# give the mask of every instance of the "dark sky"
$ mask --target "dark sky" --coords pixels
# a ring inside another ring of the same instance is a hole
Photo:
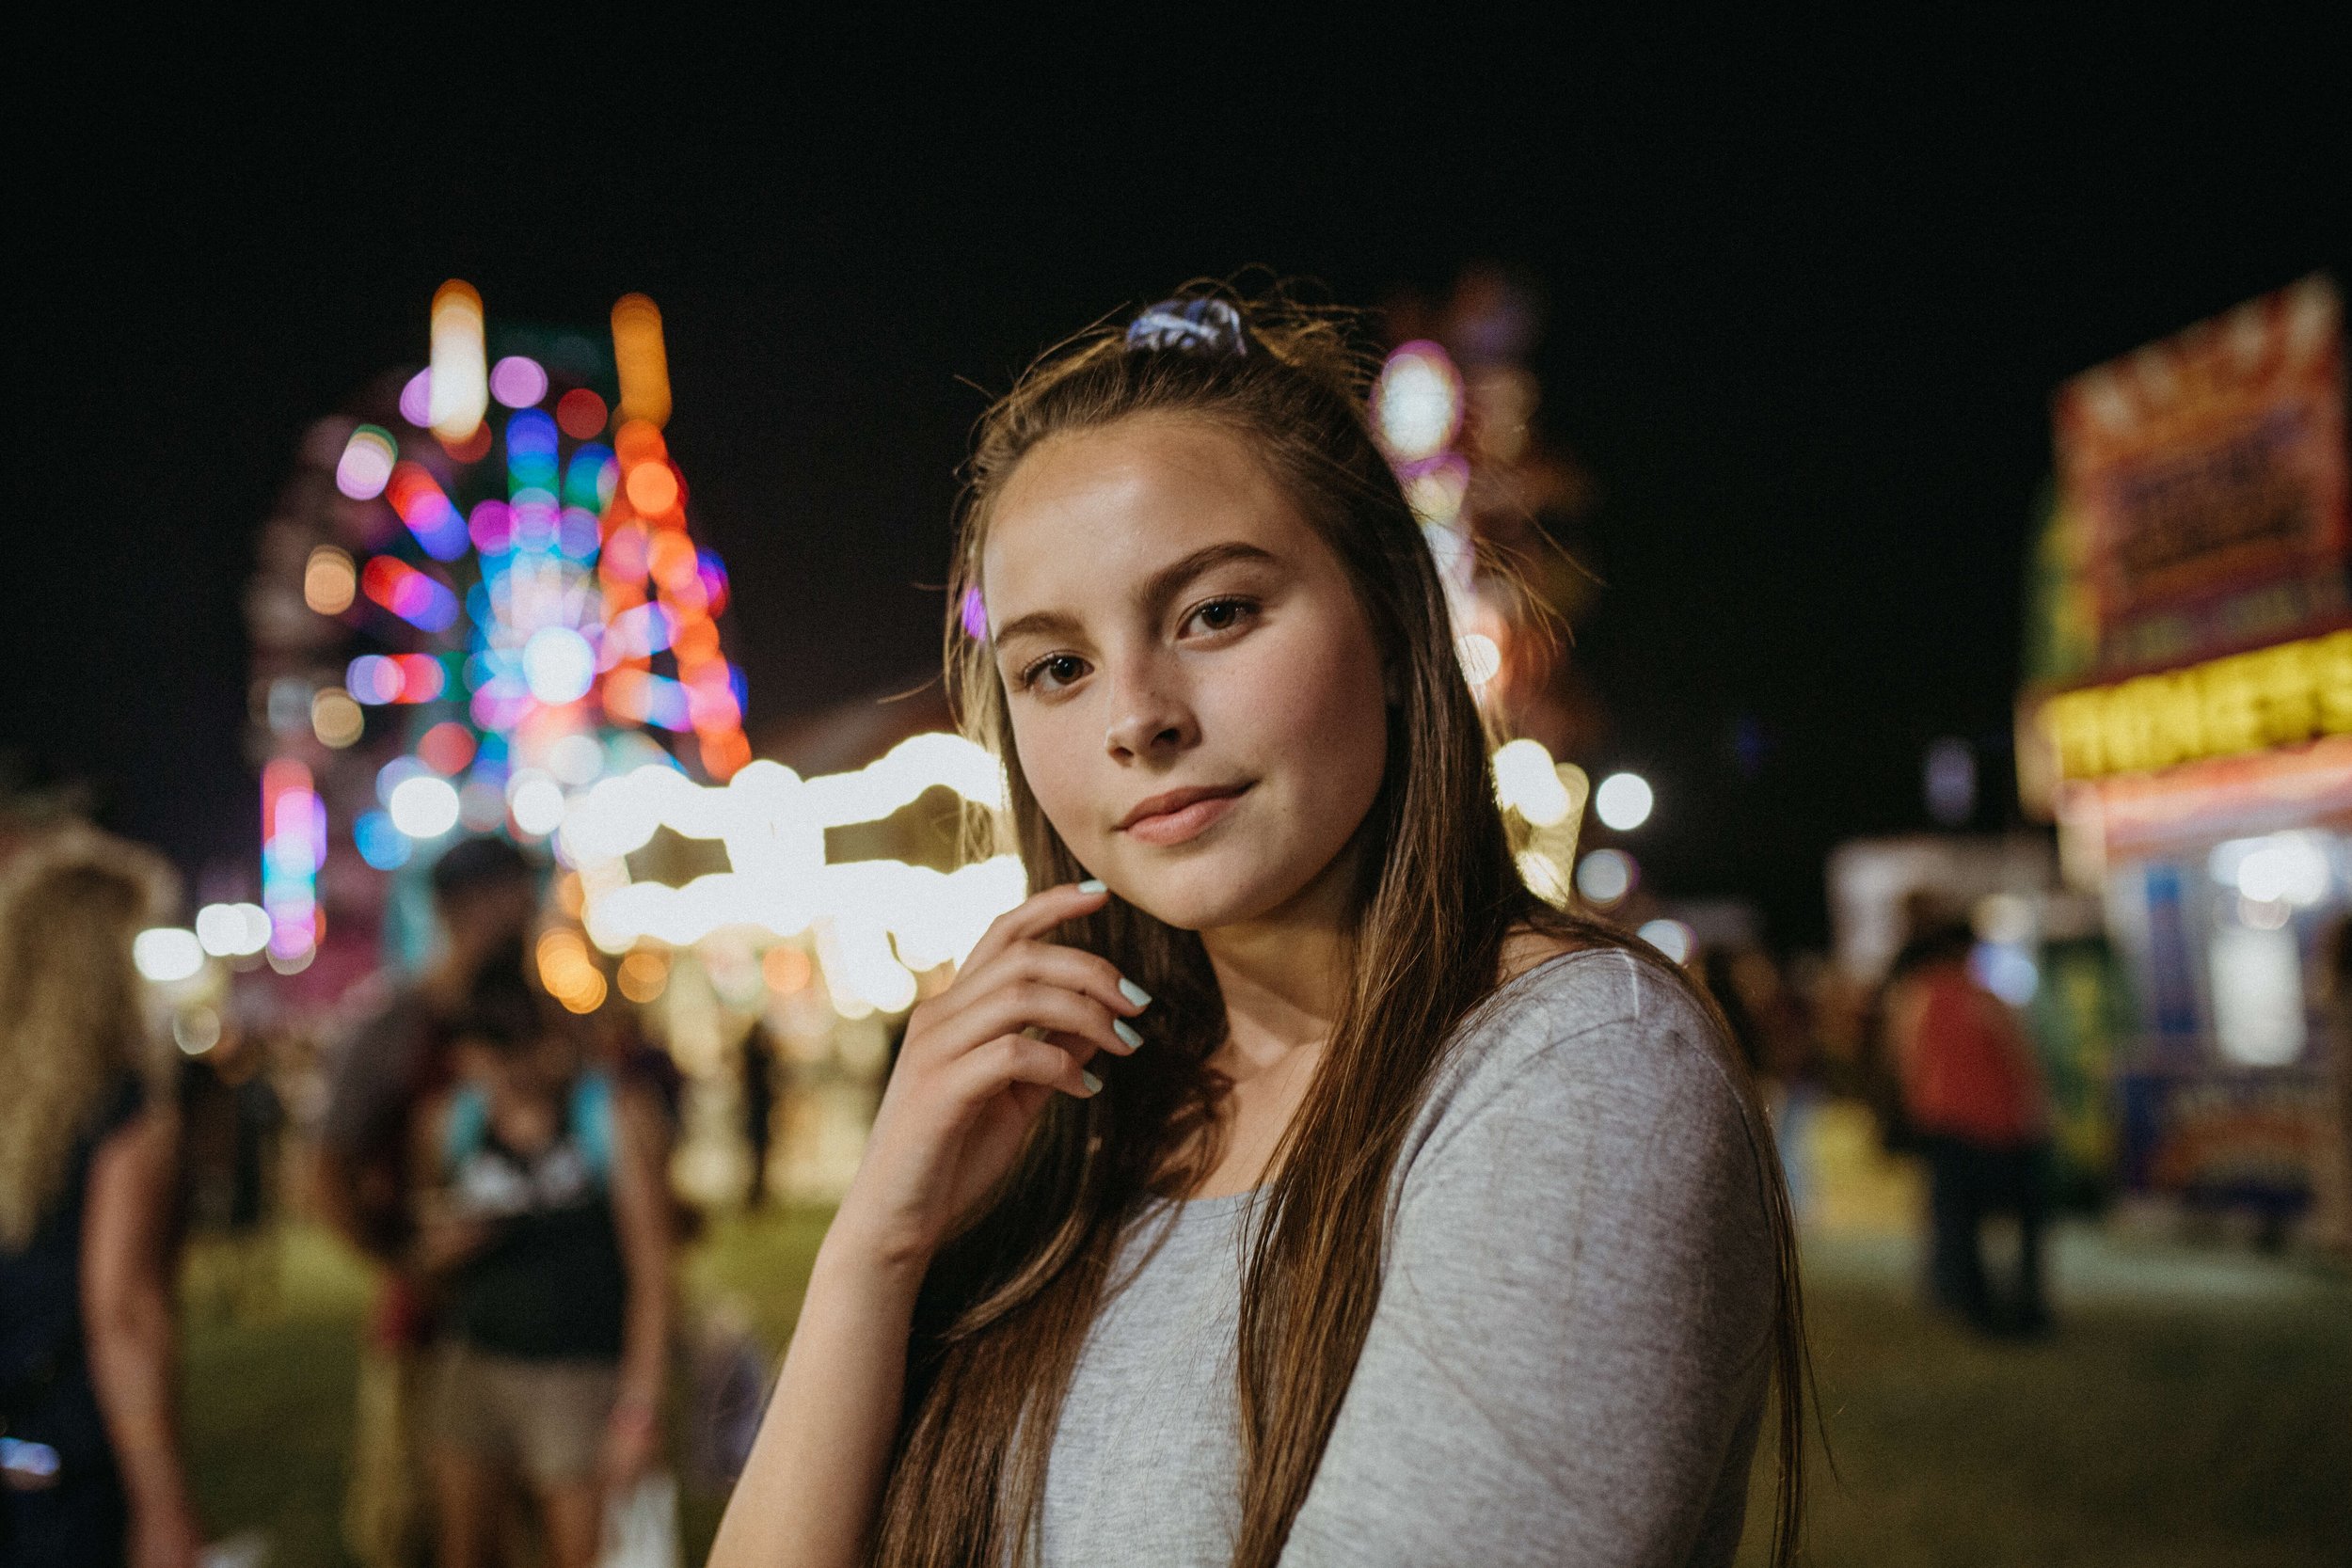
[[[1366,305],[1486,259],[1523,268],[1549,296],[1542,423],[1598,481],[1590,561],[1609,585],[1579,650],[1619,721],[1614,752],[1580,761],[1647,771],[1662,801],[1639,847],[1661,889],[1758,897],[1784,940],[1821,940],[1821,856],[1842,836],[1920,828],[1919,749],[1947,733],[2005,746],[2017,662],[2020,548],[2048,456],[2046,394],[2058,378],[2319,267],[2345,277],[2352,134],[2314,41],[2217,19],[2132,38],[1585,29],[1564,41],[1482,31],[1456,15],[1441,36],[1279,40],[1196,24],[1150,42],[1087,39],[1065,62],[995,49],[918,80],[906,53],[958,59],[961,42],[928,35],[755,52],[740,77],[678,75],[618,44],[391,61],[355,43],[230,73],[68,59],[71,91],[17,100],[10,226],[33,262],[12,312],[10,562],[18,571],[0,737],[36,779],[87,780],[110,825],[167,847],[190,871],[255,851],[239,599],[261,524],[305,426],[385,366],[423,357],[426,302],[445,277],[474,281],[494,316],[596,325],[621,292],[645,290],[663,307],[677,409],[669,433],[705,532],[732,566],[754,727],[924,671],[934,657],[953,471],[981,396],[1056,337],[1185,278],[1262,263]],[[1752,774],[1730,744],[1743,720],[1770,742]]]

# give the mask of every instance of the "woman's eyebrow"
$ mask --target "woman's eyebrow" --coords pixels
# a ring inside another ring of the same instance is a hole
[[[1280,565],[1280,557],[1258,546],[1236,540],[1205,546],[1152,573],[1135,593],[1135,601],[1150,617],[1156,618],[1190,580],[1219,565],[1241,562]],[[996,629],[992,641],[1000,646],[1024,636],[1048,636],[1076,632],[1079,624],[1076,617],[1060,610],[1037,610],[1017,617]]]
[[[1279,565],[1279,557],[1263,547],[1238,539],[1203,546],[1148,576],[1134,596],[1135,602],[1151,619],[1156,619],[1193,579],[1219,566],[1233,563]]]

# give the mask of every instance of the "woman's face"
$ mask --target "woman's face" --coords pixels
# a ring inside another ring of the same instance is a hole
[[[997,495],[981,560],[982,590],[1021,767],[1045,815],[1080,863],[1130,902],[1178,928],[1202,930],[1275,914],[1330,870],[1377,795],[1384,766],[1388,720],[1381,662],[1369,623],[1338,560],[1241,438],[1208,421],[1161,414],[1048,439],[1019,463]],[[1205,789],[1216,795],[1173,811],[1151,811],[1157,797]]]

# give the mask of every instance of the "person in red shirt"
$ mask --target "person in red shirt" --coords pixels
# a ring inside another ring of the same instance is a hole
[[[2045,1222],[2049,1118],[2047,1096],[2034,1050],[2007,1006],[1979,984],[1967,967],[1975,939],[1965,923],[1948,920],[1929,927],[1906,947],[1888,984],[1887,1018],[1906,1118],[1931,1173],[1931,1287],[1936,1303],[1986,1332],[2036,1332],[2048,1326],[2042,1275],[2042,1232]],[[2020,1227],[2019,1269],[2013,1291],[1998,1300],[1985,1272],[1980,1233],[1984,1218],[1997,1212],[2014,1213]]]

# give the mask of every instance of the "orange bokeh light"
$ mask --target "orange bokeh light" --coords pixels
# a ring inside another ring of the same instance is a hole
[[[720,650],[720,637],[716,625],[706,618],[683,622],[673,634],[672,647],[681,670],[702,664],[716,657]]]
[[[660,517],[674,510],[679,501],[679,486],[676,477],[665,461],[646,461],[629,469],[625,483],[631,506],[644,517]]]
[[[751,761],[751,749],[747,739],[739,729],[702,736],[700,742],[700,753],[707,772],[715,780],[724,782]]]
[[[613,445],[616,455],[625,467],[632,467],[644,463],[664,459],[667,455],[666,444],[659,429],[643,420],[631,420],[623,423],[615,435]]]

